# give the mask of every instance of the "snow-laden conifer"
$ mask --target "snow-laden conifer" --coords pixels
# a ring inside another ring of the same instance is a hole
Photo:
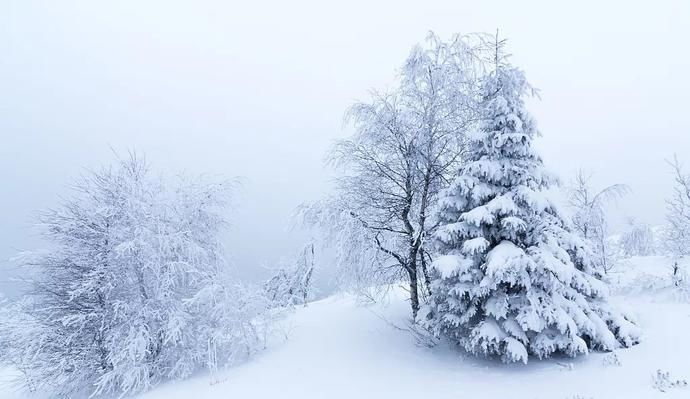
[[[607,301],[607,290],[587,242],[574,233],[569,223],[549,197],[546,191],[557,182],[545,169],[541,159],[533,147],[533,140],[538,134],[535,122],[525,108],[524,97],[533,92],[522,71],[497,61],[497,67],[482,82],[481,124],[471,143],[470,158],[441,199],[439,215],[441,226],[435,236],[440,256],[433,262],[432,298],[426,310],[426,323],[435,334],[455,342],[471,353],[499,357],[507,362],[527,362],[530,355],[542,358],[558,352],[573,356],[595,349],[610,350],[638,343],[638,329],[626,316],[616,311]]]

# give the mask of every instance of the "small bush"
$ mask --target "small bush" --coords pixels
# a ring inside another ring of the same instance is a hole
[[[665,392],[672,388],[676,388],[687,387],[688,383],[686,379],[676,379],[671,377],[670,372],[658,369],[652,377],[652,384],[653,388],[661,392]]]

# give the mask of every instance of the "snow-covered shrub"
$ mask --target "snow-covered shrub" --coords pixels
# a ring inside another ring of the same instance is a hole
[[[647,273],[643,273],[634,277],[627,286],[620,286],[621,292],[637,294],[657,292],[664,289],[668,288],[672,283],[667,276],[660,276]]]
[[[615,351],[609,353],[605,355],[602,361],[603,365],[609,367],[620,367],[622,364],[616,352]]]
[[[681,388],[689,386],[687,380],[683,379],[678,379],[672,378],[670,372],[659,369],[652,375],[652,384],[653,388],[661,392],[665,392],[670,389],[675,388]]]
[[[199,313],[200,317],[206,318],[199,326],[197,339],[199,343],[199,348],[205,356],[203,366],[212,372],[221,367],[234,365],[247,359],[257,351],[264,348],[267,336],[272,329],[273,318],[270,314],[271,302],[259,288],[228,280],[220,275],[217,280],[211,281],[186,302],[190,310]],[[206,349],[200,346],[206,344]]]
[[[638,328],[607,302],[608,288],[600,279],[602,273],[587,242],[574,232],[570,224],[545,192],[556,182],[546,169],[531,143],[537,134],[535,123],[524,107],[523,96],[531,90],[521,70],[505,65],[497,65],[496,70],[487,77],[483,85],[482,127],[471,142],[470,161],[462,168],[440,203],[440,227],[435,237],[441,254],[433,263],[432,298],[426,310],[426,323],[435,334],[456,343],[473,354],[499,357],[506,362],[527,362],[529,354],[543,358],[558,352],[573,356],[595,349],[610,350],[638,343]]]
[[[651,256],[657,253],[655,239],[653,231],[649,225],[635,221],[633,218],[628,223],[626,230],[622,233],[618,243],[623,256],[627,257],[638,256]]]
[[[659,299],[683,302],[690,301],[690,280],[686,272],[690,259],[676,259],[665,256],[650,256],[648,257],[633,257],[622,261],[618,272],[609,275],[609,281],[612,287],[617,293],[647,296],[651,295]]]
[[[679,261],[675,261],[671,267],[671,281],[673,285],[677,287],[681,287],[689,285],[690,281],[687,274],[686,270],[681,265]]]
[[[7,302],[0,305],[0,340],[4,345],[4,350],[0,355],[0,367],[6,365],[10,365],[22,373],[24,378],[17,383],[29,392],[36,392],[37,382],[33,374],[27,372],[27,365],[34,361],[30,358],[37,351],[39,346],[44,344],[40,341],[27,339],[27,337],[41,337],[40,327],[34,318],[25,311],[29,299],[25,298],[12,302]]]
[[[280,266],[272,277],[264,283],[264,289],[266,297],[275,306],[281,307],[298,305],[299,304],[305,305],[313,297],[312,279],[314,271],[314,245],[310,244],[305,246],[296,259]]]
[[[690,302],[690,275],[688,277],[687,266],[683,266],[679,260],[676,260],[671,266],[671,274],[670,278],[673,295],[676,300],[684,302]]]
[[[0,339],[10,341],[7,359],[25,374],[28,388],[50,391],[55,396],[70,396],[81,391],[97,395],[110,393],[131,394],[145,390],[163,380],[182,378],[201,368],[213,369],[252,351],[258,338],[256,330],[263,304],[226,280],[224,259],[217,235],[225,224],[222,214],[228,193],[227,184],[205,184],[182,179],[173,183],[152,176],[144,161],[133,155],[116,166],[90,174],[77,184],[73,197],[40,218],[45,236],[52,246],[50,250],[27,257],[24,262],[37,276],[30,283],[22,301],[13,304],[6,311],[10,313],[0,330]]]

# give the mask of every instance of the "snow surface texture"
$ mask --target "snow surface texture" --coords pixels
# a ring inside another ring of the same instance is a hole
[[[244,365],[221,372],[214,376],[202,375],[185,381],[169,383],[139,397],[143,399],[233,398],[300,399],[381,398],[410,399],[424,397],[440,399],[450,398],[572,399],[576,397],[598,399],[690,398],[690,389],[674,382],[690,378],[690,340],[686,339],[690,326],[690,304],[651,295],[621,295],[615,297],[616,303],[635,310],[646,338],[638,345],[611,353],[593,353],[573,359],[560,358],[509,365],[465,355],[442,345],[429,349],[418,345],[410,334],[397,328],[405,328],[410,313],[403,290],[392,292],[388,303],[366,306],[359,305],[357,299],[348,295],[331,297],[299,309],[284,321],[282,332],[275,337],[268,349]],[[632,258],[630,275],[660,274],[669,261],[663,258]],[[5,384],[10,378],[11,370],[0,371],[0,399],[19,399],[12,386]],[[666,373],[670,375],[668,381],[658,377]]]

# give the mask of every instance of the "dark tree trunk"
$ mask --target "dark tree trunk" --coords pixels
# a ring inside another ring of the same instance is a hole
[[[420,257],[422,273],[423,273],[424,281],[428,297],[432,295],[432,293],[430,285],[431,284],[430,277],[428,273],[427,265],[425,256],[426,254],[424,250],[422,248],[421,253],[421,257]]]
[[[410,300],[412,312],[412,318],[415,322],[419,308],[418,282],[417,269],[417,248],[413,245],[410,251],[409,263],[406,268],[408,273],[410,286]]]
[[[410,283],[410,299],[412,314],[413,321],[415,321],[419,310],[418,282],[417,273],[415,269],[409,269],[408,271]]]

